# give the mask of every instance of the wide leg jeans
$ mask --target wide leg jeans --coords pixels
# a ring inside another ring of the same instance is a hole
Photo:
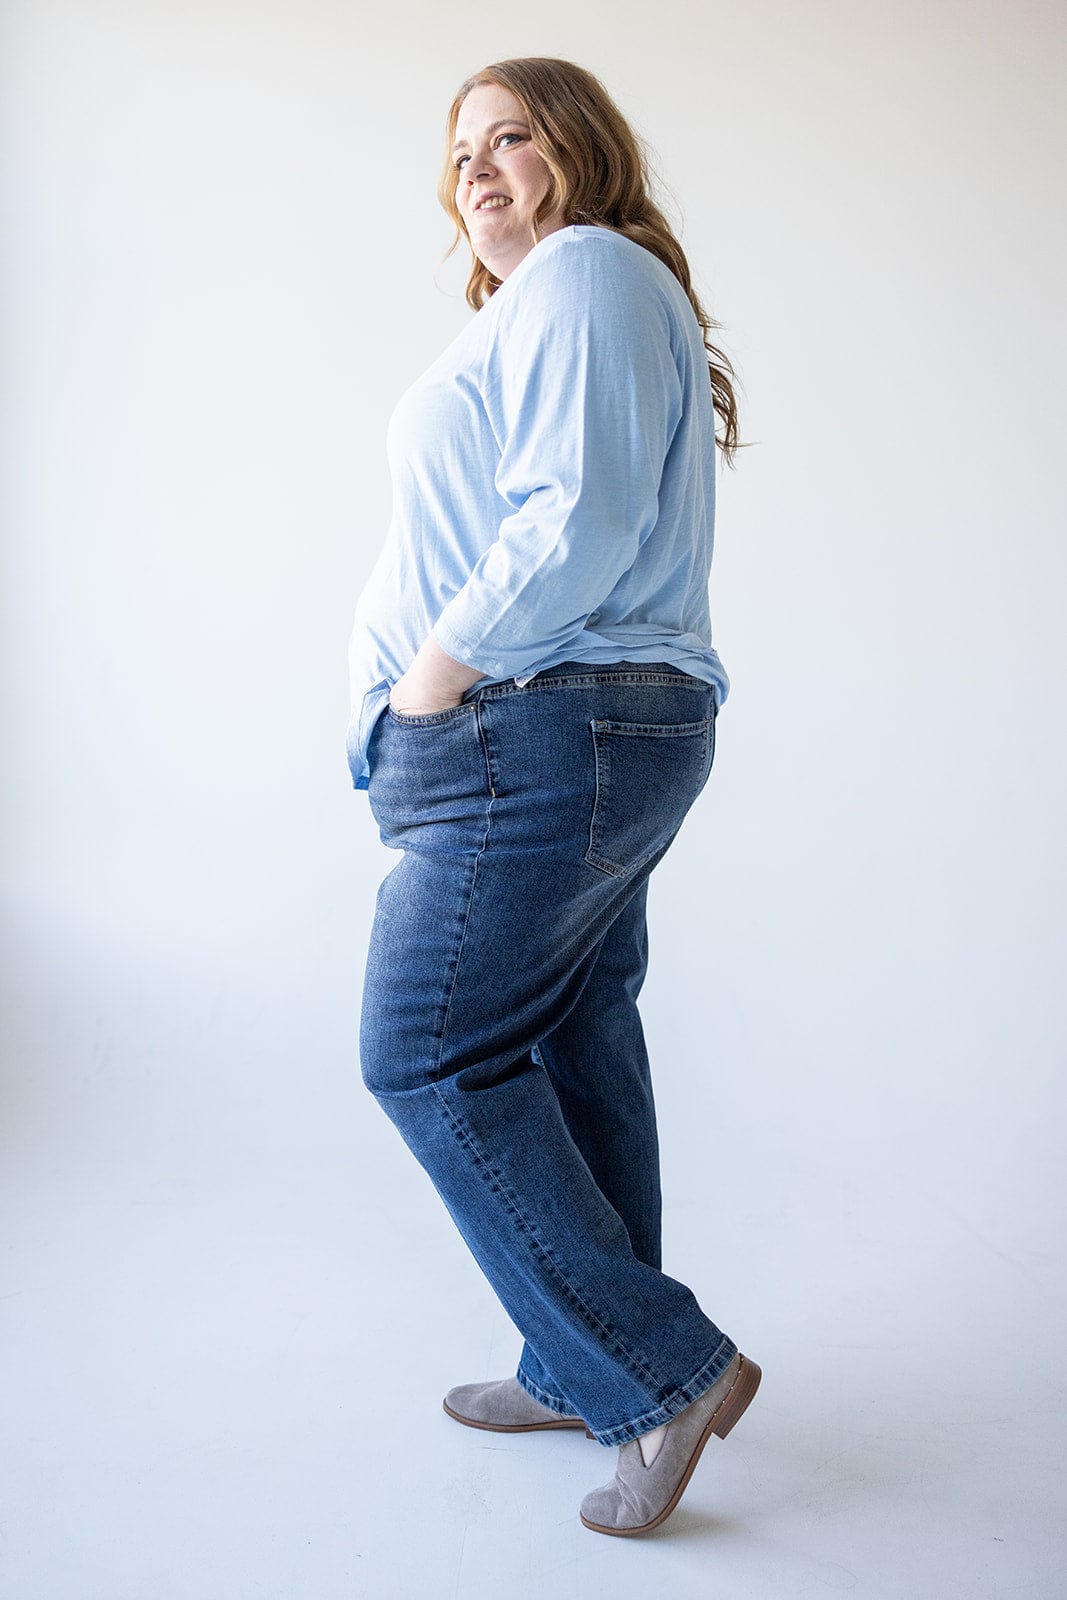
[[[713,1384],[737,1352],[683,1283],[661,1271],[660,1194],[655,1104],[637,1001],[647,963],[647,881],[709,777],[716,745],[713,687],[671,665],[564,663],[519,686],[510,681],[473,689],[459,706],[423,715],[384,710],[371,735],[368,798],[382,841],[402,853],[379,887],[366,967],[360,1023],[360,1061],[364,1081],[427,1173],[478,1263],[525,1341],[516,1376],[527,1391],[558,1412],[581,1415],[600,1443],[617,1446],[669,1420]]]

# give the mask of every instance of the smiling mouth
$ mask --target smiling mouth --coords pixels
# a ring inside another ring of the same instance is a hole
[[[488,210],[500,210],[504,209],[512,203],[510,197],[494,197],[486,201],[481,202],[475,209],[478,213]]]

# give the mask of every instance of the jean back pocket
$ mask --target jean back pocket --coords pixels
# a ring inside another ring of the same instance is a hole
[[[696,721],[668,724],[646,724],[595,718],[590,723],[594,749],[596,784],[585,859],[588,864],[613,876],[624,876],[640,868],[669,843],[707,781],[714,759],[715,715]]]

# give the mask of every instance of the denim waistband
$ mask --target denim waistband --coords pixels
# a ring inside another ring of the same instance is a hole
[[[586,662],[566,661],[541,670],[527,684],[519,685],[512,679],[488,685],[480,689],[475,685],[469,693],[469,698],[498,698],[514,694],[527,694],[540,689],[552,689],[574,686],[632,684],[670,684],[701,691],[713,687],[708,682],[684,671],[670,662],[643,664],[626,661],[593,664]]]

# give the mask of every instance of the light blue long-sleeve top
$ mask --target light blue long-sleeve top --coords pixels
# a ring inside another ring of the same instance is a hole
[[[717,706],[726,699],[730,683],[712,641],[708,588],[715,512],[714,406],[702,334],[687,295],[668,267],[644,247],[602,226],[571,225],[546,236],[529,251],[457,337],[397,402],[385,436],[394,500],[384,546],[358,599],[349,649],[351,708],[347,745],[355,789],[368,786],[367,748],[376,719],[385,710],[391,686],[408,668],[429,632],[453,658],[485,673],[465,696],[494,681],[529,682],[540,670],[564,662],[668,662],[714,686]]]

